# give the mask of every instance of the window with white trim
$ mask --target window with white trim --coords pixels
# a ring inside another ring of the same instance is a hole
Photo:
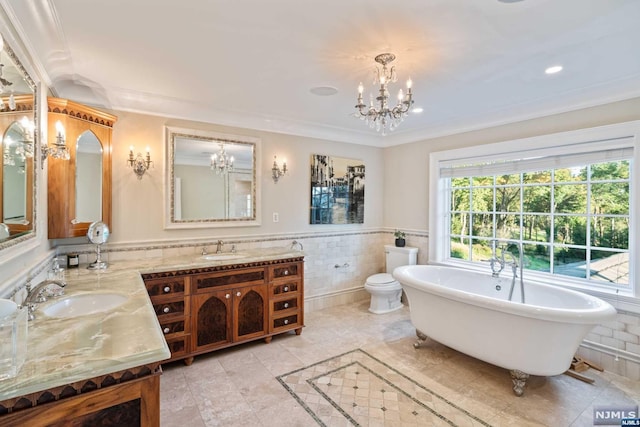
[[[632,285],[634,227],[632,223],[634,160],[634,136],[627,136],[586,142],[550,141],[546,138],[525,140],[521,150],[513,151],[514,142],[494,144],[479,156],[469,156],[470,149],[436,153],[432,157],[432,179],[437,179],[437,185],[432,185],[437,208],[432,211],[438,217],[430,223],[431,238],[438,241],[430,249],[430,261],[481,265],[488,269],[487,261],[492,255],[492,240],[522,242],[526,273],[588,287],[608,288],[633,292]],[[517,246],[504,244],[505,248],[518,256]]]

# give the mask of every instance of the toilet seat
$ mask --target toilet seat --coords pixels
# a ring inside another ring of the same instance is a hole
[[[366,282],[368,285],[375,286],[381,286],[391,284],[396,281],[391,274],[387,273],[380,273],[369,276]]]
[[[401,300],[402,292],[402,285],[388,273],[379,273],[368,277],[364,287],[371,295],[369,311],[375,314],[382,314],[391,312],[399,309],[403,307]]]

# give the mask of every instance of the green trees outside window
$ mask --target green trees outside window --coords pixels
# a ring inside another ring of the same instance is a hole
[[[499,238],[523,241],[526,269],[628,287],[629,251],[630,164],[628,160],[622,160],[569,167],[502,175],[449,178],[449,225],[450,257],[476,262],[489,258],[491,254],[491,239]]]

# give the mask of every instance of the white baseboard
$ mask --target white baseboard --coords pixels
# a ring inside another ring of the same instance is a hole
[[[330,292],[324,294],[305,297],[304,306],[305,312],[310,312],[341,305],[359,302],[369,297],[369,293],[361,285],[356,287]]]

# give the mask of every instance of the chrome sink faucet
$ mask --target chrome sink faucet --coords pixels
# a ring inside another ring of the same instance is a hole
[[[31,289],[31,284],[27,284],[27,296],[25,299],[24,303],[28,308],[28,320],[35,320],[35,312],[36,304],[44,302],[50,297],[61,295],[64,293],[64,288],[66,284],[65,280],[55,279],[48,279],[41,282]],[[57,292],[55,294],[47,289],[51,285],[57,285]]]
[[[218,254],[222,253],[222,248],[224,244],[225,243],[221,240],[218,240],[217,243],[216,250],[216,254]]]

